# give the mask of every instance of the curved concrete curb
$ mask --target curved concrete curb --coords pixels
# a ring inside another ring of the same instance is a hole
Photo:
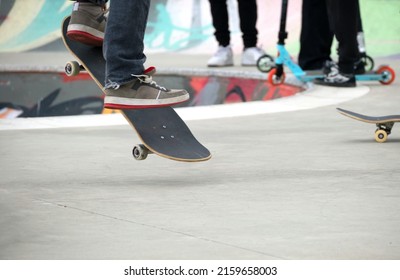
[[[355,88],[340,88],[316,86],[309,84],[309,89],[293,96],[269,101],[261,101],[223,105],[203,106],[178,108],[177,111],[184,121],[249,116],[254,115],[312,109],[314,108],[337,104],[361,97],[369,92],[368,86],[359,86]],[[126,120],[119,114],[102,114],[100,115],[91,115],[60,117],[28,118],[6,119],[0,119],[0,130],[31,129],[66,128],[77,127],[105,126],[120,125],[127,125]]]

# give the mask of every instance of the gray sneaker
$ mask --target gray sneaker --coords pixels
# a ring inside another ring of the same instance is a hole
[[[71,19],[68,28],[67,32],[67,36],[71,39],[86,44],[96,46],[100,46],[103,44],[105,27],[106,25],[105,8],[92,3],[83,3],[75,2],[73,6],[73,10],[71,15]]]
[[[111,83],[105,89],[104,107],[110,109],[136,109],[151,108],[171,106],[177,104],[187,101],[190,96],[186,90],[168,89],[159,85],[152,80],[152,76],[155,72],[155,68],[153,67],[148,68],[143,75],[132,75],[135,79],[127,84],[121,85]]]

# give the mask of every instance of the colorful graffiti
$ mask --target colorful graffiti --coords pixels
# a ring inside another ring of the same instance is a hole
[[[54,102],[59,96],[61,89],[59,87],[43,98],[37,101],[33,106],[29,107],[24,106],[8,102],[0,102],[0,118],[30,117],[37,117],[60,116],[74,115],[93,114],[98,114],[102,112],[103,104],[103,100],[101,97],[91,96],[77,98],[55,104]]]
[[[88,74],[82,74],[75,82],[74,79],[64,79],[65,74],[55,73],[30,73],[2,72],[0,75],[0,118],[31,117],[58,116],[89,114],[101,113],[103,105],[103,100],[99,94],[98,88],[93,82]]]
[[[71,7],[72,1],[60,0],[2,0],[0,3],[0,35],[0,52],[28,51],[50,43],[60,38],[60,24],[63,18],[71,13]],[[151,1],[151,7],[145,41],[147,47],[154,50],[160,49],[171,51],[183,50],[197,46],[211,37],[213,32],[209,17],[208,16],[207,23],[203,23],[202,14],[209,15],[204,6],[205,1],[198,0],[188,1],[181,1],[175,0],[173,4],[167,0],[158,0],[156,1]],[[176,18],[175,14],[180,16]]]
[[[178,51],[184,51],[190,53],[212,53],[216,47],[209,9],[208,0],[152,0],[151,8],[145,42],[147,52]],[[61,20],[71,12],[71,1],[63,0],[0,0],[0,52],[7,52],[30,51],[48,45],[60,38],[59,30]],[[394,55],[400,53],[400,19],[399,14],[400,8],[398,0],[386,0],[382,1],[370,0],[360,0],[362,18],[368,53],[374,56]],[[259,18],[258,22],[259,42],[269,53],[275,53],[275,47],[279,23],[281,1],[267,0],[258,0]],[[298,41],[300,30],[302,0],[292,0],[289,5],[287,28],[289,35],[287,42],[287,48],[292,53],[297,53],[299,46]],[[236,0],[228,0],[232,41],[235,51],[240,52],[242,46]]]
[[[185,23],[180,25],[174,22],[173,14],[179,14],[181,11],[172,12],[168,10],[168,6],[164,3],[159,3],[153,4],[153,13],[150,14],[145,38],[145,44],[148,49],[163,49],[167,51],[179,51],[192,48],[197,46],[209,39],[213,32],[212,26],[210,23],[203,25],[201,18],[201,5],[200,0],[193,1],[192,11],[193,17],[187,20],[186,25]]]
[[[70,78],[63,73],[34,73],[0,72],[0,118],[59,116],[107,113],[103,111],[103,99],[97,86],[86,72]],[[189,101],[177,107],[210,105],[261,100],[269,100],[294,95],[304,89],[289,85],[274,86],[263,80],[253,79],[207,76],[180,76],[158,75],[156,80],[168,87],[178,87],[186,88],[192,94]]]
[[[1,1],[1,14],[2,22],[0,28],[0,51],[22,51],[32,49],[46,44],[59,38],[60,23],[62,18],[69,14],[71,9],[68,4],[64,1],[44,0],[35,1],[29,0],[14,0],[4,1]],[[3,15],[3,6],[5,10]]]

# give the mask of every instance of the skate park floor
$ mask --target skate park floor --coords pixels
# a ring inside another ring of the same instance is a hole
[[[96,125],[81,125],[93,117],[83,116],[27,120],[0,120],[0,234],[0,259],[22,260],[27,259],[73,260],[77,259],[182,260],[258,260],[395,259],[400,259],[400,158],[400,129],[396,124],[386,143],[377,143],[374,139],[375,126],[347,118],[337,113],[337,107],[369,115],[400,115],[400,83],[398,78],[390,86],[384,86],[377,82],[363,82],[355,89],[330,89],[314,85],[303,94],[274,101],[240,107],[229,105],[180,111],[192,132],[214,155],[209,161],[198,163],[181,163],[150,155],[146,161],[135,161],[131,155],[132,146],[140,141],[129,125],[117,119],[106,125],[105,116],[94,116]],[[205,68],[207,57],[180,55],[170,56],[149,54],[149,65]],[[59,66],[68,54],[60,53],[54,55],[28,54],[1,55],[1,63],[17,65],[19,60],[26,64],[48,63]],[[400,74],[400,57],[376,58],[376,64],[388,64]],[[237,66],[223,70],[258,71]],[[232,107],[234,113],[219,114]],[[80,125],[61,125],[68,122]]]

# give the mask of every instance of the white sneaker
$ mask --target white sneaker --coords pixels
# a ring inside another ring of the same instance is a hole
[[[242,56],[242,66],[255,66],[257,65],[257,61],[261,56],[265,55],[265,53],[261,48],[255,47],[250,47],[252,48],[248,48],[244,49]]]
[[[216,67],[229,66],[233,66],[233,52],[231,46],[225,46],[227,47],[220,46],[219,47],[216,53],[209,59],[207,63],[208,67]]]

